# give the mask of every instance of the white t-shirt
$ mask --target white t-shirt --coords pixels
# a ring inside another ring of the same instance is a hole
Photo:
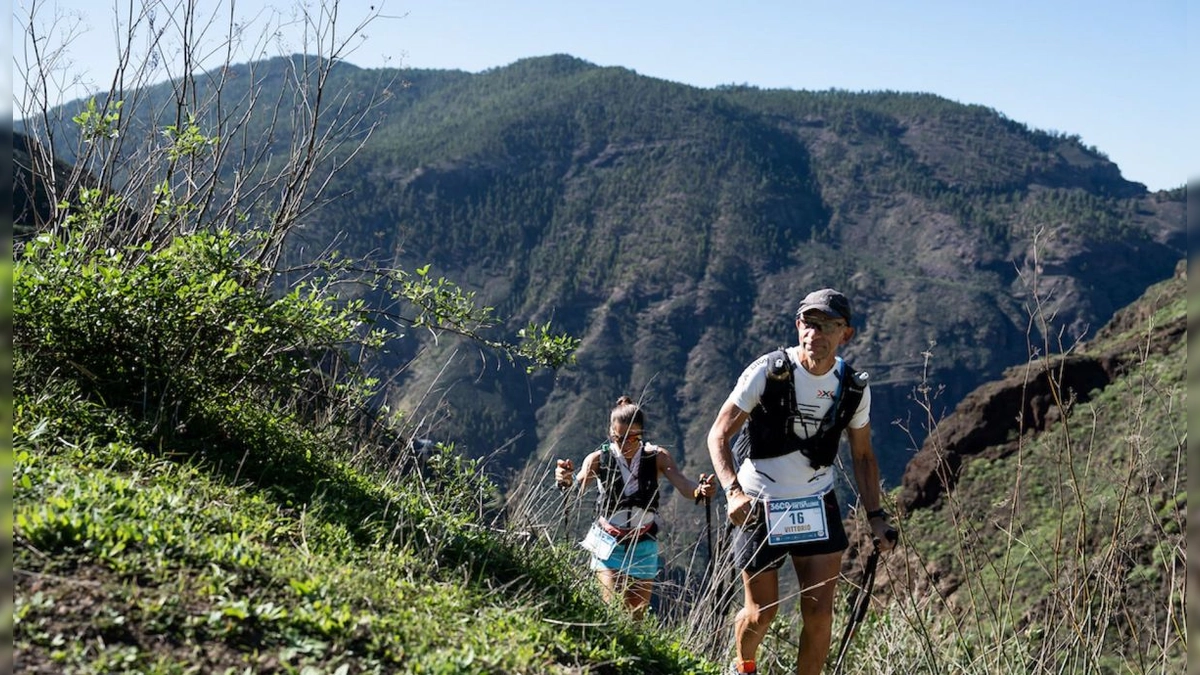
[[[835,478],[833,466],[814,471],[807,457],[798,451],[777,457],[751,460],[747,458],[738,469],[738,481],[746,494],[763,499],[787,499],[825,493],[832,487]],[[840,382],[838,375],[845,366],[840,356],[830,372],[820,376],[812,375],[799,364],[799,347],[789,347],[786,351],[793,364],[797,406],[800,417],[793,426],[793,432],[805,439],[817,431],[823,418],[833,404]],[[744,370],[727,400],[743,411],[752,411],[758,404],[766,385],[768,355],[763,355]],[[869,423],[870,389],[867,385],[858,407],[849,423],[850,428],[860,429]]]

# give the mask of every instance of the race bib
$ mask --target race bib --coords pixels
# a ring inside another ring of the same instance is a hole
[[[824,540],[829,537],[823,496],[816,495],[784,500],[767,500],[766,505],[768,532],[768,543],[772,545],[781,545]]]
[[[590,527],[584,539],[579,542],[581,547],[590,552],[600,560],[605,560],[610,557],[617,543],[617,538],[603,530],[598,523],[593,522]]]

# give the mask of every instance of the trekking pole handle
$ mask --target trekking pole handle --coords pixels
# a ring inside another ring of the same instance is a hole
[[[898,542],[898,531],[894,528],[889,527],[885,534],[886,539],[891,543],[894,544]],[[881,542],[880,538],[872,536],[872,545],[877,548]]]
[[[703,502],[706,506],[711,503],[711,497],[703,494],[704,488],[712,485],[714,475],[701,473],[699,477],[697,488],[693,496],[695,504],[699,504]]]
[[[559,477],[559,472],[561,471],[565,472],[569,476],[573,470],[573,463],[568,459],[560,459],[556,461],[555,480],[560,492],[565,492],[574,481],[573,476],[570,483],[564,484]]]

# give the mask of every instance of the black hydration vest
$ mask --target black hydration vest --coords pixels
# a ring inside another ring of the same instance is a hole
[[[657,511],[659,499],[657,462],[657,453],[639,452],[638,489],[631,495],[624,495],[625,479],[612,454],[611,444],[605,443],[602,447],[598,472],[598,477],[603,489],[597,497],[597,516],[607,517],[619,510],[634,507],[650,511]]]
[[[799,416],[796,400],[793,371],[795,367],[783,347],[768,355],[766,386],[758,404],[750,413],[750,418],[735,440],[733,451],[738,466],[747,458],[758,459],[777,457],[798,451],[808,458],[812,467],[818,469],[832,465],[837,455],[841,433],[847,428],[861,401],[868,378],[867,373],[853,370],[842,360],[837,371],[839,381],[833,404],[822,420],[816,433],[804,440],[793,432],[793,423]]]

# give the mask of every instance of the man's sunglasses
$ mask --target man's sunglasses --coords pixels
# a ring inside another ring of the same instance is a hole
[[[800,322],[805,328],[818,331],[826,334],[836,329],[843,329],[848,325],[844,322],[839,320],[825,320],[801,317]]]

